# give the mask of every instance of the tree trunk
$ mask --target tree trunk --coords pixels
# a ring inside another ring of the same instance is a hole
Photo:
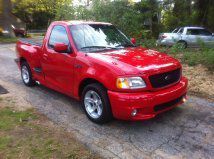
[[[21,29],[21,28],[25,29],[26,27],[25,23],[24,23],[18,18],[14,15],[12,13],[12,4],[11,0],[2,0],[3,6],[2,13],[0,15],[0,25],[3,29],[4,30],[8,31],[9,33],[8,35],[11,37],[15,37],[14,31],[12,27],[12,25],[16,28]]]
[[[198,0],[197,3],[198,16],[197,19],[198,23],[202,25],[207,25],[207,18],[208,12],[210,1],[211,0]]]

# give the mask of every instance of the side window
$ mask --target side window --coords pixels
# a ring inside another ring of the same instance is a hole
[[[211,36],[212,34],[212,33],[205,29],[201,29],[200,31],[200,35],[205,36]]]
[[[199,35],[200,34],[200,30],[198,29],[188,29],[187,31],[187,35]]]
[[[180,34],[182,34],[184,30],[184,28],[179,28],[181,29],[177,32]]]
[[[67,45],[69,45],[69,41],[65,27],[61,26],[54,26],[51,33],[48,44],[48,47],[53,48],[55,43],[63,43]]]

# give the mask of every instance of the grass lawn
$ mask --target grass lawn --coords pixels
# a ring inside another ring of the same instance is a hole
[[[13,38],[0,36],[0,43],[14,43],[18,40],[17,39],[16,37]]]
[[[36,158],[40,159],[57,158],[69,158],[73,159],[80,158],[101,158],[96,155],[92,153],[84,146],[74,139],[71,134],[60,129],[54,126],[43,116],[37,113],[33,110],[21,111],[16,111],[12,109],[10,105],[5,104],[5,100],[0,97],[0,158]]]

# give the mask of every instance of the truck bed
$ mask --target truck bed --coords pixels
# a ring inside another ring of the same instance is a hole
[[[22,43],[34,45],[39,46],[41,47],[43,43],[43,37],[39,37],[35,38],[22,38],[18,40],[22,42]]]

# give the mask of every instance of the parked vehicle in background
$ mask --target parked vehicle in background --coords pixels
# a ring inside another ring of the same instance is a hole
[[[12,28],[16,37],[26,37],[27,33],[27,31],[23,28],[16,28],[15,26],[11,25]]]
[[[109,121],[114,117],[118,119],[129,120],[139,120],[153,118],[158,114],[173,108],[178,105],[184,102],[186,98],[187,86],[187,79],[182,76],[182,68],[180,62],[166,54],[134,45],[134,38],[130,41],[123,33],[110,23],[73,21],[58,21],[51,24],[42,42],[23,39],[18,41],[16,46],[17,54],[16,62],[21,70],[21,76],[23,81],[26,86],[33,86],[36,82],[80,100],[87,116],[91,120],[97,123],[103,123]]]
[[[159,36],[159,40],[158,38],[157,43],[158,45],[167,46],[172,46],[175,44],[180,43],[183,48],[190,47],[200,47],[201,43],[208,47],[214,47],[214,34],[202,27],[179,27],[181,28],[177,28],[171,33],[161,33]]]

